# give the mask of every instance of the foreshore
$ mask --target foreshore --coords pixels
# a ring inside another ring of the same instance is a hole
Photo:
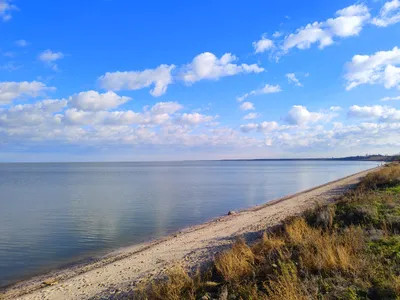
[[[316,204],[316,202],[324,203],[332,201],[359,182],[363,176],[380,168],[374,168],[292,195],[246,210],[227,216],[218,218],[201,225],[191,227],[174,234],[153,242],[121,249],[103,258],[91,263],[57,271],[16,284],[1,292],[0,299],[95,299],[117,290],[122,291],[127,290],[139,282],[153,276],[157,276],[170,266],[181,263],[187,267],[195,267],[212,259],[215,254],[228,247],[239,236],[244,236],[248,239],[258,236],[267,228],[277,225],[289,216],[297,215]]]

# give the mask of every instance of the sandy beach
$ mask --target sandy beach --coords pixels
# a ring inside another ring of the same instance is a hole
[[[215,219],[204,224],[188,228],[161,239],[148,243],[121,249],[93,262],[57,271],[16,284],[0,292],[0,299],[97,299],[111,294],[125,291],[141,281],[153,276],[157,276],[171,266],[178,264],[182,264],[190,268],[196,267],[212,259],[215,254],[228,247],[239,236],[245,236],[248,240],[259,236],[266,228],[276,225],[289,216],[297,215],[319,202],[327,202],[332,201],[359,182],[363,176],[378,169],[374,168],[302,192],[269,202],[267,204]]]

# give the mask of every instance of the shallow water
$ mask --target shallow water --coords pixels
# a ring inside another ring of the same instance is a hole
[[[322,184],[379,165],[375,162],[301,161],[210,161],[204,162],[124,163],[52,163],[0,164],[0,286],[70,263],[96,255],[100,255],[122,246],[131,245],[159,237],[188,226],[201,223],[212,218],[225,214],[230,210],[243,209]]]

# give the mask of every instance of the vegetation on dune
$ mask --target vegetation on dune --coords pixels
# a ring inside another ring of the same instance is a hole
[[[357,188],[347,193],[333,204],[318,207],[300,217],[292,218],[273,232],[266,232],[260,240],[250,246],[241,238],[228,250],[217,255],[210,269],[190,276],[181,268],[173,268],[165,278],[155,281],[133,294],[134,299],[292,299],[400,299],[400,165],[392,164],[375,173],[370,174],[364,178]]]

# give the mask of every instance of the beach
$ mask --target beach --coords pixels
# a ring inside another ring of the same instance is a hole
[[[247,239],[259,237],[264,230],[279,224],[287,217],[297,215],[314,206],[317,202],[324,203],[332,201],[359,182],[365,175],[378,169],[374,168],[292,195],[272,201],[266,204],[215,219],[201,225],[191,227],[152,242],[120,249],[106,256],[82,265],[60,270],[13,285],[0,293],[0,299],[95,299],[131,289],[134,285],[149,278],[158,276],[170,267],[179,264],[189,268],[194,268],[208,262],[219,252],[227,248],[238,237],[243,236]]]

